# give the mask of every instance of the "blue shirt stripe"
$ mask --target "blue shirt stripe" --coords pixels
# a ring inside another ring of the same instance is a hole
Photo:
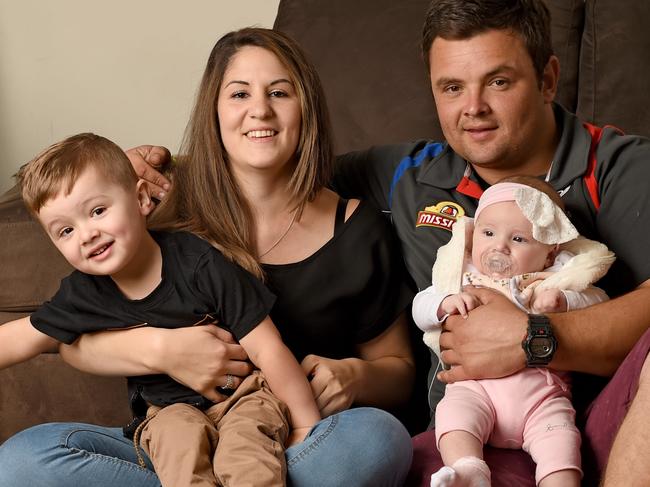
[[[415,157],[407,156],[400,161],[394,172],[388,195],[388,204],[390,209],[392,209],[392,205],[393,193],[396,186],[400,179],[408,169],[419,167],[426,158],[430,159],[434,158],[442,152],[444,144],[437,142],[431,142],[426,145]]]

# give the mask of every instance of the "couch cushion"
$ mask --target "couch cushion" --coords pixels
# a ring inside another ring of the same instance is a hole
[[[64,363],[57,353],[42,355],[28,362],[0,371],[0,443],[13,434],[29,426],[48,421],[77,421],[97,424],[118,426],[126,424],[130,416],[125,379],[93,376],[76,370]],[[18,189],[14,187],[0,198],[0,260],[2,267],[0,274],[0,324],[26,315],[52,296],[59,287],[60,279],[73,270],[56,249],[38,223],[32,219],[22,202]]]
[[[620,2],[620,0],[601,0],[586,2],[586,18],[581,50],[580,65],[579,96],[577,112],[578,116],[597,125],[614,124],[626,132],[650,136],[650,111],[641,108],[647,98],[650,85],[650,66],[648,54],[650,50],[650,36],[647,32],[650,15],[650,2],[646,1]]]
[[[530,456],[522,450],[512,450],[496,448],[486,446],[484,450],[484,458],[491,470],[492,486],[497,487],[535,487],[535,465]],[[410,487],[429,487],[431,474],[440,469],[443,465],[440,455],[435,445],[435,431],[429,431],[413,437],[413,445],[414,451],[413,460],[406,485]]]
[[[78,371],[64,363],[57,353],[46,353],[27,362],[0,371],[0,443],[18,431],[39,423],[54,421],[68,421],[83,422],[111,426],[121,426],[128,423],[130,416],[125,378],[95,376]],[[24,313],[0,313],[0,324],[25,316]]]
[[[42,355],[28,362],[0,371],[0,418],[0,443],[18,431],[37,424],[56,421],[84,422],[109,426],[122,426],[128,423],[130,415],[126,385],[126,380],[121,378],[92,376],[78,371],[64,363],[56,353]]]
[[[441,140],[441,133],[438,125],[426,71],[420,55],[420,32],[428,0],[403,1],[385,0],[359,1],[339,0],[281,0],[274,27],[289,34],[300,43],[319,72],[325,89],[334,131],[337,153],[371,146],[431,137]]]
[[[577,106],[578,76],[578,69],[580,49],[585,10],[584,0],[543,0],[551,13],[551,30],[554,52],[560,60],[560,78],[556,100],[569,110],[575,112]]]
[[[16,186],[0,197],[0,260],[2,267],[0,274],[0,311],[10,311],[31,312],[43,302],[48,299],[57,291],[61,278],[70,273],[72,269],[51,242],[39,224],[31,218],[22,201],[18,190]]]
[[[300,43],[318,70],[324,86],[332,120],[337,152],[364,149],[372,145],[403,142],[419,138],[442,139],[428,78],[420,53],[420,41],[421,29],[429,0],[413,0],[396,2],[392,0],[332,0],[325,2],[317,0],[281,0],[274,27],[289,34]],[[557,100],[571,110],[575,110],[577,104],[578,62],[584,7],[584,0],[545,0],[552,17],[553,47],[561,62],[561,73]]]

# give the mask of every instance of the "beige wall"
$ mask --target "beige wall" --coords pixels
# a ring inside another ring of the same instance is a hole
[[[165,145],[176,151],[188,117],[194,94],[208,54],[217,38],[230,30],[249,25],[272,27],[280,0],[155,0],[19,0],[0,0],[0,194],[13,185],[10,176],[42,148],[66,136],[83,131],[92,131],[110,138],[124,148],[146,143]]]

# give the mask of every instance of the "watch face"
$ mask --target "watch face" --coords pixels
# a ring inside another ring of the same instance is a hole
[[[554,350],[553,343],[551,339],[547,337],[533,337],[530,341],[529,348],[532,356],[536,358],[544,358],[549,356],[553,354]]]

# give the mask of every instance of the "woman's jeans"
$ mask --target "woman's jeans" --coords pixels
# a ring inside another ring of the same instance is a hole
[[[133,443],[122,435],[122,429],[75,423],[50,423],[33,427],[17,434],[0,446],[0,487],[159,487],[160,483],[148,458],[145,459],[148,469],[139,468]],[[304,441],[287,449],[288,484],[292,486],[401,486],[408,472],[412,456],[411,438],[400,422],[388,413],[374,408],[354,408],[329,417],[319,422]]]

